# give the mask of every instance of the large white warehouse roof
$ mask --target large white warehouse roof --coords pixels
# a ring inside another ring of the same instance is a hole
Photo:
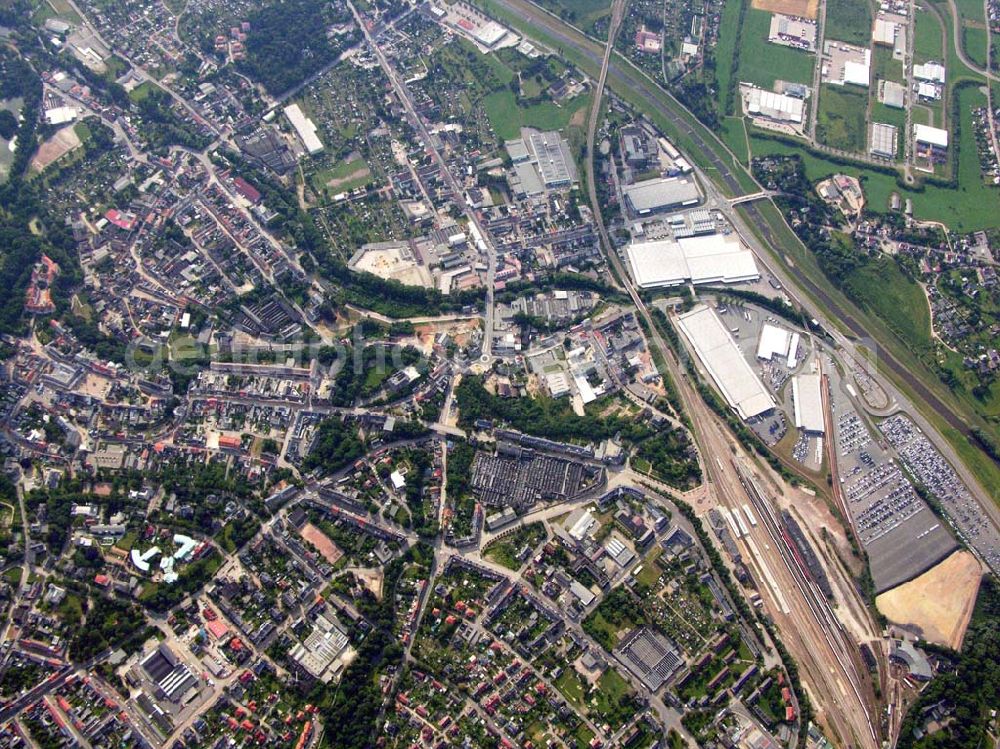
[[[704,305],[699,306],[678,318],[678,325],[731,407],[735,409],[742,419],[748,419],[773,409],[776,403],[739,349],[729,332],[713,309]]]
[[[752,252],[744,246],[736,235],[709,234],[672,240],[660,240],[630,244],[628,255],[636,284],[643,288],[678,285],[689,281],[695,284],[714,283],[732,283],[759,279],[759,273]]]
[[[671,178],[655,178],[636,183],[624,188],[625,198],[633,213],[643,215],[680,206],[696,205],[701,199],[701,194],[695,181],[690,178],[669,177]]]
[[[298,104],[292,104],[284,107],[284,112],[289,121],[292,125],[307,151],[311,155],[315,155],[323,150],[323,145],[316,133],[317,128],[314,122],[304,114]]]
[[[916,122],[913,127],[915,140],[919,142],[942,148],[947,148],[949,140],[949,134],[947,130],[924,125]]]
[[[825,431],[823,413],[821,390],[821,379],[818,373],[796,375],[792,381],[792,392],[796,427],[810,433],[821,434]]]

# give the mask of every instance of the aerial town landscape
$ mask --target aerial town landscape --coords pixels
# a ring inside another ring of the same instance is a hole
[[[990,0],[0,0],[0,749],[206,748],[761,749],[989,749],[1000,742],[1000,1]]]

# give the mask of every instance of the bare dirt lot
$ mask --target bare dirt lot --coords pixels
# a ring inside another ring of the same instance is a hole
[[[818,4],[818,0],[752,0],[752,7],[759,10],[815,20],[817,18]]]
[[[369,590],[377,599],[381,600],[383,589],[384,572],[379,568],[369,568],[351,567],[346,570],[352,572],[363,586]]]
[[[300,530],[300,535],[317,549],[322,556],[332,565],[337,563],[342,558],[343,553],[335,543],[321,530],[309,522]]]
[[[42,144],[31,162],[31,169],[37,172],[41,172],[47,167],[82,144],[76,133],[73,125],[69,125],[56,132],[53,136]]]
[[[876,597],[876,606],[889,620],[903,628],[914,631],[927,640],[956,649],[960,648],[967,627],[970,620],[981,580],[982,570],[978,561],[968,551],[958,551],[920,576]]]

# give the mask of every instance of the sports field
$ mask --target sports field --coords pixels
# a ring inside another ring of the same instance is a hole
[[[67,125],[59,130],[41,145],[30,163],[31,170],[35,172],[42,172],[47,167],[75,149],[81,146],[82,142],[76,131],[75,126]]]
[[[322,530],[310,523],[306,523],[300,531],[302,538],[314,546],[330,565],[334,565],[343,557],[343,553],[339,548]]]

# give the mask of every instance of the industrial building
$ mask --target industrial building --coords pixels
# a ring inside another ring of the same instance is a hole
[[[576,181],[576,174],[575,165],[569,150],[569,143],[557,132],[542,132],[526,130],[523,134],[527,135],[527,143],[537,165],[544,185],[549,188],[568,186]]]
[[[656,692],[667,681],[685,664],[676,646],[664,636],[654,630],[645,627],[632,630],[613,653],[623,665],[652,692]]]
[[[802,124],[804,117],[804,99],[755,87],[745,88],[745,108],[747,113],[754,117],[761,117],[778,122],[786,122],[796,124]]]
[[[798,429],[810,434],[822,435],[825,431],[824,422],[821,389],[821,376],[817,373],[809,373],[795,376],[792,380],[792,393],[795,424]]]
[[[947,149],[949,140],[949,134],[947,130],[942,129],[915,123],[913,127],[915,141],[918,145],[924,145],[934,149]]]
[[[158,697],[175,703],[188,702],[191,698],[191,691],[197,692],[198,682],[197,678],[185,664],[179,660],[166,644],[160,644],[157,648],[144,658],[139,664],[142,670],[151,682],[156,685]]]
[[[767,361],[772,361],[775,356],[785,358],[789,369],[794,369],[797,362],[797,355],[800,339],[800,334],[791,332],[785,329],[766,322],[761,331],[756,354],[757,358]]]
[[[873,32],[873,39],[874,43],[892,47],[895,43],[897,34],[900,27],[897,23],[884,17],[880,17],[875,20]]]
[[[812,20],[775,13],[771,18],[768,38],[769,42],[804,50],[814,52],[816,48],[817,30],[817,23]]]
[[[899,109],[903,109],[905,105],[905,98],[906,88],[897,82],[886,80],[879,81],[879,100],[888,107]]]
[[[870,151],[873,155],[891,159],[895,158],[897,154],[897,128],[892,125],[881,123],[872,123],[871,132]]]
[[[298,104],[292,104],[284,107],[284,113],[296,132],[306,150],[311,156],[323,151],[323,145],[316,133],[317,128],[310,118],[305,116]]]
[[[473,33],[474,39],[488,49],[492,49],[496,45],[507,35],[507,29],[494,21],[490,21],[480,27]]]
[[[775,402],[736,344],[729,332],[713,309],[705,305],[700,305],[678,318],[678,326],[730,406],[745,420],[772,410],[775,406]]]
[[[867,87],[870,81],[871,55],[871,49],[854,46],[841,41],[827,40],[824,44],[824,59],[822,65],[822,81],[835,85],[842,85],[849,84]]]
[[[72,106],[59,106],[45,110],[44,116],[47,123],[51,125],[60,125],[72,122],[77,119],[80,115],[81,110]]]
[[[917,64],[913,66],[913,77],[919,81],[924,81],[941,84],[945,83],[946,71],[944,66],[939,63],[933,62],[929,62],[924,64]]]
[[[735,234],[713,234],[701,235],[629,244],[627,252],[635,283],[642,288],[672,286],[690,282],[694,284],[715,283],[737,283],[759,279],[759,271],[752,253]]]
[[[666,210],[696,205],[701,201],[702,197],[699,189],[693,178],[670,177],[666,178],[656,178],[639,182],[624,188],[625,200],[632,215],[644,216]]]
[[[549,189],[569,187],[577,183],[578,179],[575,163],[572,157],[569,144],[561,134],[555,131],[543,132],[523,127],[520,138],[505,142],[505,149],[513,162],[513,171],[511,185],[517,195],[524,196],[540,195]]]
[[[943,85],[931,82],[922,81],[917,83],[917,93],[918,99],[928,101],[939,101],[942,97]]]
[[[316,617],[314,629],[304,641],[295,645],[289,653],[289,657],[314,678],[328,683],[342,668],[342,663],[331,667],[348,647],[349,641],[347,635],[335,620],[321,614]]]

